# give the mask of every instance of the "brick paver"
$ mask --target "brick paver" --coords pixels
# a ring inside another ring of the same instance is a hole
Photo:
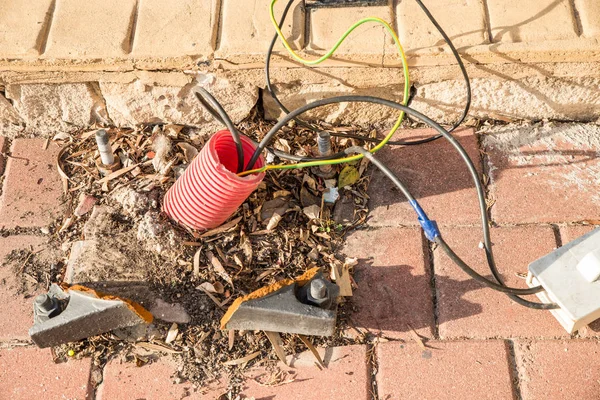
[[[218,22],[214,16],[217,15],[217,0],[185,0],[174,2],[167,2],[156,0],[141,0],[132,52],[134,56],[152,56],[159,54],[166,56],[173,56],[196,55],[208,56],[212,55],[214,38]]]
[[[103,384],[98,388],[96,400],[143,399],[147,400],[178,399],[182,398],[204,400],[211,400],[219,398],[226,390],[210,387],[197,388],[189,382],[177,384],[173,382],[176,377],[177,365],[165,357],[139,368],[133,362],[122,362],[116,358],[112,360],[105,366]]]
[[[515,347],[515,352],[520,379],[520,388],[523,400],[552,399],[597,399],[600,392],[600,341],[588,341],[572,340],[570,341],[544,341],[528,343],[524,342]]]
[[[485,7],[482,0],[469,0],[465,1],[441,2],[423,2],[439,23],[457,48],[482,44],[489,42],[489,37],[486,26]],[[399,1],[396,5],[396,16],[399,36],[404,47],[409,51],[432,46],[446,46],[445,42],[419,6],[415,1]],[[452,12],[448,12],[448,7],[452,7]]]
[[[265,399],[308,400],[341,399],[366,400],[371,398],[370,391],[369,369],[367,365],[367,357],[366,346],[347,346],[325,349],[319,349],[321,356],[327,368],[323,370],[315,366],[316,360],[310,352],[301,353],[289,363],[290,367],[280,365],[279,369],[286,374],[281,376],[279,380],[273,379],[274,373],[263,369],[253,370],[247,374],[248,378],[244,383],[242,393],[246,398]],[[289,383],[277,385],[273,384],[284,381]],[[271,385],[265,384],[271,382]]]
[[[62,194],[62,184],[56,168],[56,161],[59,148],[55,143],[50,142],[47,149],[42,148],[46,141],[42,139],[15,139],[12,144],[11,155],[7,163],[6,171],[0,203],[0,227],[10,228],[21,227],[42,227],[47,225],[62,214],[63,204],[61,200]]]
[[[87,2],[84,8],[78,0],[62,0],[56,2],[56,7],[48,36],[45,57],[60,58],[91,58],[104,57],[108,58],[123,57],[131,51],[131,45],[132,31],[136,15],[136,0],[111,0]]]
[[[549,0],[538,0],[534,2],[528,2],[526,7],[518,0],[488,0],[487,2],[493,42],[529,42],[555,40],[574,39],[578,37],[574,13],[569,2]]]
[[[375,155],[395,173],[419,202],[430,218],[440,224],[470,224],[479,223],[480,217],[476,193],[471,176],[459,155],[449,142],[443,138],[434,142],[416,146],[384,148]],[[370,225],[379,226],[400,225],[418,225],[416,214],[400,191],[377,169],[373,168],[372,177],[369,189]],[[479,170],[481,166],[477,139],[472,129],[459,129],[454,135],[466,150]],[[410,130],[397,133],[394,140],[403,139],[412,140],[432,136],[436,133],[431,130]]]
[[[48,247],[46,238],[32,236],[11,236],[0,239],[0,303],[3,304],[4,314],[0,321],[0,340],[29,340],[28,329],[33,325],[33,296],[40,293],[45,289],[40,285],[28,287],[25,292],[16,279],[14,269],[20,267],[13,262],[9,263],[6,258],[13,250],[20,250],[31,251],[35,253],[36,259],[50,262],[58,258],[55,249]]]
[[[600,160],[596,155],[600,147],[600,127],[592,125],[558,124],[543,126],[515,126],[497,129],[481,136],[487,154],[491,180],[491,192],[495,201],[492,210],[493,219],[500,223],[574,222],[597,219],[600,214]]]
[[[17,347],[10,349],[0,349],[0,397],[13,400],[54,399],[66,399],[81,400],[90,398],[90,389],[88,385],[91,363],[90,359],[72,360],[62,363],[53,363],[50,349],[44,349]]]
[[[385,336],[395,338],[411,338],[411,328],[428,338],[432,336],[434,323],[427,250],[423,241],[420,229],[380,228],[373,230],[363,230],[354,232],[348,236],[343,251],[346,256],[358,258],[359,263],[355,268],[354,279],[358,287],[353,294],[352,302],[356,308],[351,315],[352,322],[360,329],[376,334],[381,331]]]
[[[252,0],[241,2],[234,0],[222,0],[222,15],[220,33],[220,45],[215,57],[233,56],[241,54],[250,55],[259,55],[262,61],[275,32],[268,11],[271,0]],[[305,12],[301,4],[297,2],[288,13],[286,23],[282,29],[289,44],[295,49],[301,49],[304,45]],[[287,2],[280,1],[274,7],[275,14],[278,21]],[[285,48],[279,41],[274,49],[279,52]]]
[[[501,341],[469,341],[465,342],[429,342],[429,347],[425,350],[413,343],[409,344],[394,342],[377,345],[377,352],[379,364],[379,371],[377,378],[379,398],[388,400],[403,399],[513,399],[512,379],[509,367],[507,345]]]
[[[48,17],[48,13],[53,2],[52,0],[36,0],[27,2],[23,2],[18,0],[5,0],[0,3],[0,26],[2,27],[0,37],[0,47],[4,57],[9,56],[18,57],[38,55],[43,41],[46,36],[44,32],[47,28],[49,22]]]
[[[600,35],[600,3],[594,0],[575,0],[575,5],[578,12],[578,16],[581,22],[583,34],[585,36],[591,37]]]
[[[548,311],[528,309],[512,301],[504,294],[485,287],[471,279],[438,248],[434,253],[434,266],[435,270],[439,332],[441,338],[465,337],[470,338],[516,337],[564,337],[569,335]],[[525,279],[516,277],[517,273],[526,274],[529,263],[550,252],[556,247],[554,233],[550,227],[513,227],[492,229],[491,236],[497,265],[507,285],[526,288]],[[477,246],[482,239],[481,229],[475,228],[447,228],[442,230],[442,235],[454,251],[468,264],[485,276],[492,279],[486,264],[484,251]],[[537,301],[536,296],[528,296],[528,300]]]

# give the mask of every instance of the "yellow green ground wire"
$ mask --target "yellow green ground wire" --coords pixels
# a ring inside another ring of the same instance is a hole
[[[301,57],[293,50],[285,38],[279,27],[274,14],[274,6],[277,0],[272,0],[270,7],[270,18],[279,38],[290,55],[299,62],[305,65],[317,65],[331,57],[337,49],[351,32],[359,26],[368,22],[374,22],[382,25],[392,37],[400,55],[403,67],[404,79],[403,105],[407,105],[409,97],[410,81],[408,66],[404,50],[396,33],[390,25],[379,17],[368,17],[360,20],[353,24],[341,37],[327,53],[315,60],[308,60]],[[361,153],[357,155],[338,159],[312,161],[293,164],[266,165],[261,168],[245,171],[237,175],[242,176],[277,169],[292,169],[310,167],[324,165],[332,165],[355,161],[364,157]],[[401,112],[396,122],[384,139],[376,146],[369,151],[373,153],[380,149],[389,141],[400,126],[405,114]]]

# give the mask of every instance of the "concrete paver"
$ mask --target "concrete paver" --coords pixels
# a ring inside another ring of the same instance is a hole
[[[17,227],[41,227],[46,226],[62,214],[63,204],[61,200],[62,194],[62,184],[56,168],[56,161],[59,150],[59,146],[51,141],[44,150],[45,139],[15,139],[12,144],[11,155],[7,163],[6,171],[0,203],[0,226],[10,229]]]
[[[569,2],[549,0],[537,0],[533,2],[528,2],[526,7],[518,0],[487,0],[492,38],[492,42],[530,42],[556,40],[574,39],[578,37],[574,13]]]
[[[13,400],[52,399],[72,399],[80,400],[89,399],[91,389],[88,385],[88,379],[90,374],[91,364],[91,359],[76,360],[72,359],[64,363],[53,363],[50,349],[40,349],[28,347],[18,347],[10,349],[0,349],[0,397]]]
[[[279,379],[290,382],[280,385],[267,384],[272,383],[273,373],[264,369],[257,369],[249,372],[241,393],[248,398],[265,399],[306,400],[345,399],[366,400],[371,398],[370,393],[370,385],[366,346],[357,345],[324,349],[318,349],[327,369],[320,369],[315,366],[316,360],[310,352],[305,352],[288,361],[289,367],[282,365],[278,366],[282,372]]]
[[[547,124],[542,126],[532,125],[501,127],[481,136],[487,158],[493,199],[492,216],[496,222],[516,224],[529,223],[569,223],[581,221],[597,220],[600,210],[600,160],[597,156],[600,146],[600,127],[592,125],[564,124]]]
[[[596,340],[592,341],[572,340],[568,341],[556,341],[520,342],[515,348],[515,352],[520,379],[520,388],[523,400],[546,399],[596,399],[600,390],[600,342]]]
[[[185,399],[211,400],[219,398],[219,395],[227,391],[214,387],[208,387],[198,388],[190,383],[175,384],[172,376],[176,375],[177,366],[165,357],[148,364],[138,367],[133,363],[126,363],[116,359],[111,360],[104,369],[104,379],[96,394],[98,400],[118,400],[137,399],[154,400],[187,398]]]
[[[550,337],[569,337],[567,333],[548,311],[528,309],[514,302],[504,294],[488,288],[473,280],[457,266],[438,248],[434,253],[434,264],[436,284],[439,333],[441,338]],[[554,250],[556,244],[552,227],[508,227],[492,229],[491,235],[496,263],[508,286],[527,288],[524,278],[519,278],[516,274],[526,275],[529,263]],[[442,235],[453,250],[469,265],[483,275],[493,280],[485,261],[485,252],[477,246],[482,239],[481,228],[447,228],[442,230]],[[536,296],[527,296],[527,300],[538,301]]]
[[[174,2],[167,2],[156,0],[141,0],[132,52],[134,56],[177,56],[192,55],[211,56],[214,50],[213,44],[218,22],[215,17],[217,13],[217,0],[206,1],[202,0],[185,0]]]
[[[52,58],[83,58],[83,59],[104,57],[108,58],[123,57],[131,51],[131,41],[136,15],[136,0],[110,0],[86,2],[84,7],[78,0],[61,0],[56,3],[52,24],[48,35],[46,51],[43,57]]]
[[[581,20],[582,30],[582,34],[585,36],[592,37],[600,35],[600,3],[594,0],[575,0],[575,5],[580,22]]]
[[[388,400],[403,399],[513,399],[512,379],[509,367],[507,345],[502,341],[468,341],[466,342],[428,342],[430,347],[424,350],[415,343],[404,343],[396,342],[384,343],[377,346],[377,352],[379,364],[379,371],[377,378],[379,398]]]
[[[431,1],[424,3],[434,17],[442,27],[457,48],[483,44],[489,42],[486,24],[485,7],[482,0],[467,0],[465,1]],[[444,40],[415,1],[399,1],[396,5],[396,16],[399,36],[404,47],[409,51],[432,46],[446,46]]]
[[[418,146],[394,147],[384,148],[375,155],[394,172],[418,201],[429,217],[440,225],[479,224],[480,218],[477,197],[472,178],[459,154],[446,139],[442,139]],[[369,190],[370,226],[408,225],[418,225],[416,214],[404,196],[383,173],[373,167]],[[473,129],[458,129],[453,134],[469,154],[477,168],[481,171],[480,157],[477,138]],[[426,138],[437,134],[431,129],[420,129],[419,130],[399,131],[392,140],[406,139],[411,140]]]
[[[46,30],[49,23],[49,14],[51,11],[52,0],[36,0],[25,2],[17,0],[6,0],[0,3],[0,46],[3,57],[7,56],[18,57],[29,57],[39,55],[42,44],[46,36]]]

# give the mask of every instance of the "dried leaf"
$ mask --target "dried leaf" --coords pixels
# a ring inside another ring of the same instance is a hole
[[[303,212],[310,220],[318,219],[320,215],[320,207],[317,205],[313,205],[303,208]]]
[[[281,337],[279,333],[275,332],[268,331],[264,331],[264,332],[271,343],[274,349],[276,354],[281,361],[286,365],[287,365],[286,355]]]
[[[230,221],[225,224],[206,232],[198,237],[203,238],[209,237],[225,232],[234,227],[241,221],[242,217],[238,217]]]
[[[227,366],[231,366],[243,364],[248,362],[254,359],[260,355],[262,351],[257,351],[241,358],[236,359],[225,362],[223,364]]]
[[[197,289],[200,289],[206,292],[221,294],[224,292],[224,288],[222,284],[215,282],[215,284],[213,284],[209,282],[204,282],[198,286]]]
[[[213,271],[233,287],[234,287],[233,282],[229,274],[228,274],[219,260],[212,252],[207,252],[207,256],[211,263],[213,268]]]
[[[326,368],[326,367],[323,362],[322,359],[317,350],[307,337],[303,335],[298,335],[300,339],[306,346],[309,349],[316,359],[318,363],[321,367]]]
[[[169,347],[153,343],[147,342],[139,342],[135,344],[136,347],[140,347],[145,349],[148,350],[162,352],[173,354],[178,354],[182,352],[178,351],[177,351]]]
[[[410,324],[407,324],[410,330],[410,333],[413,338],[417,343],[421,349],[426,350],[426,347],[422,339]]]
[[[165,343],[169,344],[175,340],[178,334],[178,327],[176,323],[173,323],[170,328],[167,334],[167,336],[165,340]]]
[[[276,213],[275,212],[271,218],[270,218],[266,228],[269,231],[275,229],[281,220],[282,218],[280,214]]]
[[[97,181],[95,182],[101,184],[107,183],[112,180],[120,177],[136,168],[139,164],[135,164],[128,167],[122,168]]]
[[[215,296],[203,287],[201,285],[196,288],[197,289],[202,290],[221,310],[224,310],[223,306],[226,302],[221,303]]]
[[[200,261],[201,249],[199,249],[195,254],[193,260],[193,275],[197,277],[199,275],[200,271]]]
[[[338,188],[342,188],[346,186],[350,186],[358,181],[360,175],[357,169],[352,166],[348,166],[344,167],[340,173],[338,179]]]
[[[188,143],[185,142],[181,142],[177,145],[182,149],[184,156],[184,158],[188,164],[197,156],[198,152],[198,151],[195,147]]]

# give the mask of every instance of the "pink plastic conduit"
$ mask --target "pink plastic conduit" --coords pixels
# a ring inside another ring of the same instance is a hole
[[[222,130],[213,135],[182,175],[167,192],[164,198],[162,210],[173,220],[194,229],[203,230],[217,227],[227,220],[258,186],[264,178],[265,173],[256,174],[240,177],[236,175],[237,163],[237,150],[231,134],[228,130]],[[246,136],[240,135],[243,149],[245,162],[249,161],[256,147]],[[262,155],[257,161],[254,168],[260,168],[265,164]]]

